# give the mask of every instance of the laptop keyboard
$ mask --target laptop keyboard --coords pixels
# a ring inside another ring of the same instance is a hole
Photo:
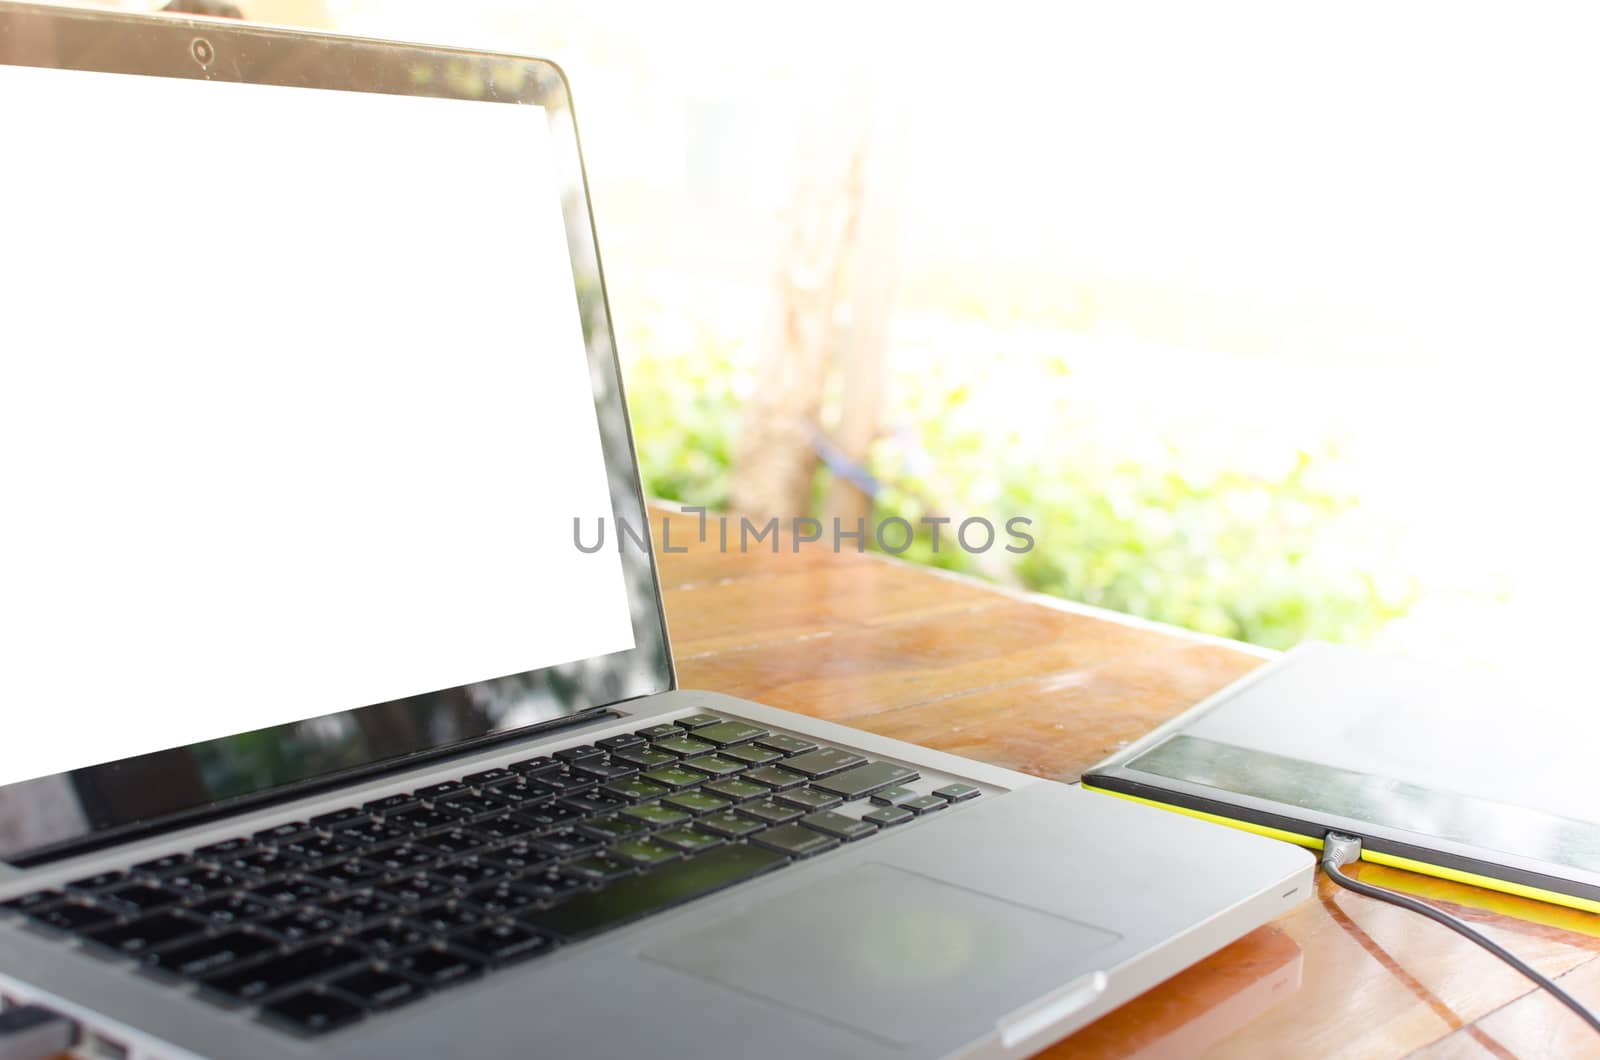
[[[979,788],[959,783],[919,793],[917,771],[812,740],[709,714],[700,714],[335,811],[161,857],[0,904],[105,955],[130,959],[173,984],[194,984],[200,997],[228,1007],[248,1006],[278,1027],[304,1034],[323,1033],[755,877],[980,795]]]

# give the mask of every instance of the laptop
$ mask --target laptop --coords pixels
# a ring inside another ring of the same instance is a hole
[[[1596,807],[1593,756],[1600,720],[1565,682],[1511,674],[1459,673],[1411,659],[1340,645],[1309,642],[1258,669],[1090,769],[1082,780],[1086,788],[1211,818],[1319,850],[1329,831],[1362,837],[1362,859],[1593,913],[1600,913],[1600,812]]]
[[[1082,1025],[1310,896],[1314,862],[1303,849],[676,683],[568,93],[562,72],[544,60],[299,33],[223,22],[0,4],[0,109],[4,123],[0,465],[0,689],[0,996],[59,1014],[84,1055],[145,1057],[732,1056],[861,1058],[1022,1055]]]

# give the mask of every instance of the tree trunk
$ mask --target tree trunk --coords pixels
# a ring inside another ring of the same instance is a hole
[[[811,441],[820,417],[825,386],[836,343],[836,321],[843,292],[843,277],[858,222],[863,140],[809,153],[809,168],[797,182],[778,252],[771,328],[753,393],[745,409],[731,495],[735,509],[752,516],[790,518],[808,514],[817,460]]]

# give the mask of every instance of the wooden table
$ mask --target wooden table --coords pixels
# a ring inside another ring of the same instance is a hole
[[[708,544],[698,543],[696,517],[657,508],[655,532],[671,636],[683,687],[716,690],[1068,783],[1108,753],[1265,661],[1260,651],[1055,601],[1018,594],[874,555],[832,552],[831,543],[746,553],[718,551],[714,522]],[[1346,892],[1321,879],[1316,900],[1247,936],[1045,1052],[1049,1058],[1129,1056],[1600,1057],[1600,1038],[1526,980],[1468,942],[1410,913]],[[1434,901],[1480,926],[1593,1007],[1600,1002],[1600,917],[1381,867],[1363,865],[1357,875]],[[664,522],[674,551],[661,552]]]

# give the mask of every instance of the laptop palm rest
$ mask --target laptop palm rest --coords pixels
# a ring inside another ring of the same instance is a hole
[[[1083,958],[1120,940],[1116,933],[881,863],[870,863],[830,877],[690,933],[649,945],[640,956],[728,989],[771,1002],[896,1048],[926,1040],[933,1025],[970,1026],[978,1035],[994,1025],[994,1013],[1057,990],[1083,966]]]

